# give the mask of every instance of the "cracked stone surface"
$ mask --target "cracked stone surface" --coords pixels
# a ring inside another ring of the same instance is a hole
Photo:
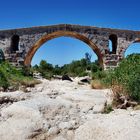
[[[126,110],[116,110],[109,114],[101,114],[102,110],[103,110],[106,103],[110,104],[112,100],[111,97],[112,93],[109,89],[99,90],[94,90],[89,87],[91,86],[87,84],[83,85],[78,85],[78,83],[75,79],[74,82],[56,80],[50,81],[46,80],[42,80],[42,83],[38,85],[34,88],[30,92],[26,93],[19,91],[8,93],[0,92],[0,114],[1,112],[0,121],[0,138],[3,140],[27,140],[25,139],[32,140],[102,140],[100,139],[109,140],[133,140],[131,139],[140,140],[140,135],[138,135],[140,130],[140,111]]]

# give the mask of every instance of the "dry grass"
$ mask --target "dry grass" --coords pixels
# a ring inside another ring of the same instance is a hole
[[[99,80],[92,80],[91,84],[91,88],[94,89],[104,89],[105,87],[101,81]]]
[[[134,107],[134,110],[140,110],[140,105],[138,105]]]
[[[25,79],[21,81],[21,85],[25,86],[26,87],[33,87],[37,84],[40,84],[41,82],[41,81],[33,79],[31,80],[32,79],[28,80],[30,79]]]
[[[113,107],[117,108],[115,107],[119,108],[119,106],[123,104],[125,100],[128,100],[129,98],[129,97],[125,89],[122,85],[114,83],[111,88],[113,92],[113,102],[112,103]]]

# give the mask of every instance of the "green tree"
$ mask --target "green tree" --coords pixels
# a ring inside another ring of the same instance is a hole
[[[45,60],[41,60],[40,64],[39,65],[40,69],[42,70],[46,70],[47,68],[47,62]]]

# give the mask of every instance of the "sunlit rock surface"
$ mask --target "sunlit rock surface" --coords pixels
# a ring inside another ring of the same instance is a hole
[[[102,90],[94,90],[89,87],[91,86],[87,84],[83,85],[78,85],[78,80],[73,78],[74,82],[65,81],[57,80],[50,81],[46,80],[42,80],[42,83],[31,90],[31,92],[26,93],[19,91],[8,93],[0,92],[0,109],[1,113],[0,120],[0,139],[5,140],[27,140],[25,139],[34,140],[103,140],[140,140],[139,130],[140,132],[140,111],[134,111],[116,110],[108,114],[101,114],[104,108],[105,104],[112,102],[111,96],[112,92],[108,89]]]

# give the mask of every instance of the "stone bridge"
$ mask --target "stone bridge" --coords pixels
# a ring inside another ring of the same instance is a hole
[[[86,43],[96,54],[98,58],[100,65],[105,69],[113,68],[117,66],[120,61],[124,58],[124,54],[126,50],[131,44],[136,42],[140,42],[140,31],[122,30],[117,29],[101,28],[91,26],[71,25],[69,24],[61,24],[59,25],[45,26],[26,28],[7,30],[1,30],[0,33],[0,49],[3,51],[5,59],[9,61],[13,64],[18,66],[19,65],[31,66],[31,61],[33,57],[36,52],[41,46],[42,45],[49,40],[59,37],[63,36],[72,37],[80,40]],[[109,40],[111,41],[112,47],[110,51],[109,44]]]

